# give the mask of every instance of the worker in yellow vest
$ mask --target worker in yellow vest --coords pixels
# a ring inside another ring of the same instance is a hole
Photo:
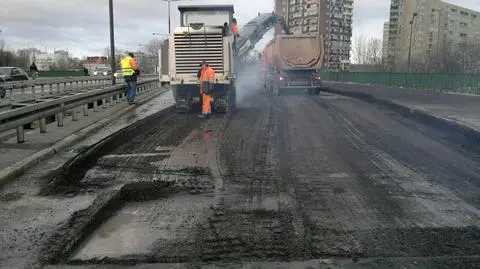
[[[130,105],[135,104],[137,75],[138,77],[139,73],[139,72],[136,60],[135,61],[133,53],[129,52],[121,61],[121,68],[122,74],[125,80],[126,86],[126,94],[127,100]]]

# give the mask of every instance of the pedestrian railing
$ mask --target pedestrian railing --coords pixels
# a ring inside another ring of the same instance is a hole
[[[79,111],[83,111],[83,116],[88,116],[90,104],[93,108],[93,112],[100,110],[98,106],[100,102],[106,108],[122,101],[125,100],[125,85],[110,86],[100,89],[91,90],[86,92],[81,92],[48,101],[33,104],[0,113],[0,132],[10,131],[8,130],[16,129],[18,143],[22,143],[25,141],[24,126],[32,123],[38,121],[39,125],[40,133],[47,133],[47,118],[54,116],[58,126],[64,126],[64,117],[67,111],[70,111],[73,122],[79,119],[78,115]],[[141,94],[152,89],[158,88],[159,84],[158,78],[153,79],[147,79],[138,81],[137,88],[137,93]]]

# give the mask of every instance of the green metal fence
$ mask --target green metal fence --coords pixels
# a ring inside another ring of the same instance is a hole
[[[460,74],[439,74],[417,73],[399,73],[377,72],[324,72],[322,78],[326,81],[331,81],[348,82],[386,86],[412,88],[431,89],[465,92],[476,93],[480,92],[480,75]]]

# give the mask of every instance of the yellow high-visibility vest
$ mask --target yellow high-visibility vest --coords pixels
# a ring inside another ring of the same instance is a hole
[[[135,72],[131,64],[130,63],[130,59],[131,61],[132,57],[128,56],[121,60],[121,65],[122,75],[125,76],[131,76],[135,74]]]

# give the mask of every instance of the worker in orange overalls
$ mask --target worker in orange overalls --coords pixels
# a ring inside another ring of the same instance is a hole
[[[237,45],[237,39],[239,36],[239,31],[237,22],[236,18],[233,18],[232,32],[234,39],[233,43],[234,53],[236,56],[237,52],[237,48],[236,43]]]
[[[208,118],[211,113],[211,96],[214,88],[215,72],[207,62],[203,62],[202,70],[200,76],[200,93],[202,97],[202,114],[198,118]]]

